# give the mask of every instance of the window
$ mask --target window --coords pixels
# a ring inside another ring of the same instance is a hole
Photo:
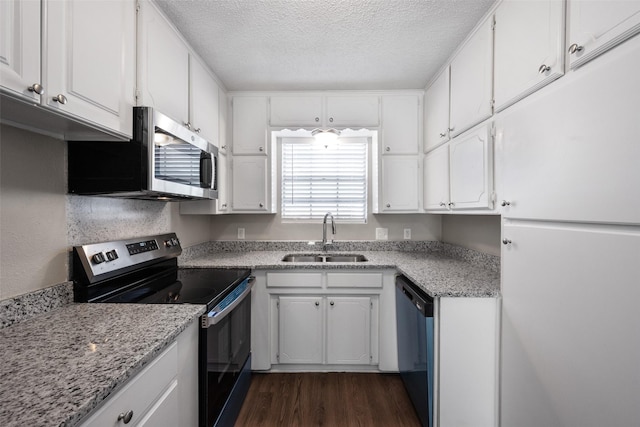
[[[336,220],[365,223],[367,218],[367,157],[368,145],[367,138],[341,138],[335,143],[326,146],[308,138],[282,138],[282,208],[281,212],[283,220],[322,220],[326,212],[331,212]]]

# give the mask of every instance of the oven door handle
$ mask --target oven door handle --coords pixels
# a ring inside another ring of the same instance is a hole
[[[212,310],[201,317],[201,327],[206,328],[215,325],[223,319],[236,307],[250,294],[255,281],[255,276],[250,276],[247,280],[247,286],[239,296],[231,303],[225,307],[222,311],[216,312]]]

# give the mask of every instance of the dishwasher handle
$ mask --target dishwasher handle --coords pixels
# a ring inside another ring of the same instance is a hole
[[[399,275],[396,278],[396,286],[417,310],[425,317],[433,317],[433,297],[428,295],[406,277],[407,276]]]

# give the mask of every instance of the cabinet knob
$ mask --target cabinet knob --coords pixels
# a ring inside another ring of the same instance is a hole
[[[200,133],[201,132],[201,128],[199,128],[195,129],[196,134],[197,133]]]
[[[449,208],[453,208],[455,205],[455,203],[451,202],[449,202],[448,205]]]
[[[452,127],[451,127],[447,129],[449,133],[450,132],[453,132],[455,128],[453,125]]]
[[[261,203],[259,203],[259,207],[262,208],[264,207],[264,205],[261,201]]]
[[[391,149],[388,145],[385,149],[388,153]]]
[[[442,138],[446,137],[446,133],[440,132],[442,133],[439,133],[440,138]]]
[[[320,303],[317,301],[315,303],[316,308],[318,306],[319,306]]]
[[[223,145],[219,148],[221,149],[225,149],[226,150],[227,149],[227,145],[225,145],[227,144]]]
[[[130,410],[125,413],[120,413],[118,416],[117,421],[122,421],[125,423],[123,424],[128,424],[131,420],[133,416],[133,412],[134,411]]]
[[[444,207],[448,205],[444,202],[440,202],[439,205],[442,207]]]
[[[315,117],[315,122],[319,122],[320,118],[319,120],[319,117]]]
[[[187,129],[191,129],[192,126],[190,122],[186,122],[182,124],[184,124],[184,125]]]
[[[226,209],[227,208],[227,204],[225,203],[224,202],[221,206],[221,208]]]
[[[511,202],[509,201],[504,200],[501,202],[501,206],[506,207],[506,206],[510,206],[511,204]]]
[[[52,100],[59,103],[63,105],[67,103],[67,98],[62,94],[58,94],[58,95],[52,98]]]
[[[505,237],[502,241],[503,245],[508,245],[512,243],[512,241],[506,238]]]
[[[539,68],[538,72],[541,74],[543,74],[551,70],[551,67],[544,64],[542,64]]]
[[[28,90],[37,94],[40,95],[44,93],[44,87],[41,85],[37,83],[36,83],[29,87],[28,86]]]
[[[265,151],[264,150],[264,149],[261,145],[259,148],[260,153],[261,152]]]
[[[331,301],[330,304],[332,306],[336,305],[335,304],[334,301]]]
[[[388,202],[386,205],[387,208],[390,208],[391,206]]]
[[[583,50],[583,46],[578,45],[578,44],[575,43],[569,46],[568,52],[571,54],[574,54]]]
[[[334,120],[333,117],[330,117],[329,120],[329,122],[333,123]]]

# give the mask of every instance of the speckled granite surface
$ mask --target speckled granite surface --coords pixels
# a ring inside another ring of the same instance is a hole
[[[206,310],[204,305],[71,304],[0,330],[0,426],[74,426],[129,378],[136,374],[152,360],[192,322]]]
[[[69,304],[73,301],[73,286],[72,282],[65,282],[41,290],[0,301],[0,329],[4,328],[39,315]]]
[[[428,242],[424,245],[416,245],[413,250],[386,250],[344,250],[337,246],[328,252],[335,253],[357,253],[365,255],[367,262],[351,263],[299,263],[283,262],[281,258],[290,253],[323,253],[314,247],[289,245],[289,242],[278,242],[270,247],[265,241],[258,246],[263,250],[256,250],[256,245],[235,246],[246,250],[236,251],[221,250],[220,241],[216,244],[206,244],[183,253],[179,260],[180,266],[185,268],[194,267],[267,269],[380,269],[393,268],[404,274],[431,296],[438,297],[498,297],[500,287],[499,258],[493,256],[482,254],[459,247],[444,248],[442,244],[435,242]],[[401,243],[405,242],[383,242],[388,243]]]

